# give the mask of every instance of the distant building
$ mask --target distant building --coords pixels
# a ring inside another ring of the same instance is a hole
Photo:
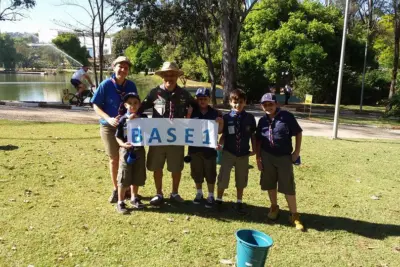
[[[92,38],[87,36],[79,36],[79,39],[81,43],[81,46],[86,46],[88,52],[91,57],[93,57],[95,56],[97,58],[99,54],[99,37],[96,37],[95,40],[95,52],[96,54],[94,56],[93,47]],[[112,37],[106,37],[104,41],[104,45],[103,50],[104,55],[111,55],[112,51]]]

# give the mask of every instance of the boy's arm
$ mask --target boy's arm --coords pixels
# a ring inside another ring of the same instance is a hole
[[[217,150],[222,150],[222,148],[224,144],[225,138],[224,134],[222,134],[219,139],[217,147]]]
[[[298,158],[300,154],[302,139],[302,132],[299,132],[295,137],[295,149],[293,153],[292,154],[292,161],[295,162]]]
[[[256,137],[254,133],[251,136],[251,141],[252,151],[250,152],[250,156],[252,156],[256,155],[257,150],[256,143]]]
[[[261,143],[262,143],[260,139],[256,138],[256,160],[259,171],[262,171],[263,169],[261,155]]]

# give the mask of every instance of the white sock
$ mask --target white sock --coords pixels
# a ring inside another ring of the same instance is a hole
[[[222,198],[216,198],[217,201],[221,201],[222,203]]]
[[[203,193],[202,189],[197,189],[197,194],[199,194],[203,195]]]
[[[173,193],[171,194],[173,198],[174,197],[175,197],[179,194],[177,193]]]
[[[118,204],[121,204],[125,201],[118,201]]]
[[[237,199],[237,203],[242,203],[242,200],[241,199]]]
[[[213,192],[209,192],[208,195],[208,197],[214,197],[214,193]]]

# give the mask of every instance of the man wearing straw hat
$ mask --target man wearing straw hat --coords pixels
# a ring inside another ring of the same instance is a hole
[[[153,108],[153,118],[167,118],[171,119],[178,118],[185,118],[188,112],[189,106],[197,106],[197,104],[189,92],[177,85],[178,78],[184,74],[179,68],[175,62],[164,62],[161,70],[154,72],[164,80],[162,84],[151,90],[143,101],[141,107],[138,112],[140,115],[145,109]],[[162,188],[163,169],[166,161],[168,170],[172,174],[172,192],[170,196],[171,201],[182,202],[184,201],[178,193],[179,185],[184,164],[184,146],[150,146],[147,159],[147,167],[149,171],[153,171],[156,189],[156,196],[151,199],[150,204],[156,206],[163,204],[164,198]]]

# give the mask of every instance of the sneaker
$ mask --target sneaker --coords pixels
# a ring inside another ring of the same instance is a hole
[[[184,201],[184,199],[178,194],[177,193],[174,197],[173,194],[170,195],[170,200],[178,203],[183,203]]]
[[[223,201],[221,200],[216,200],[215,202],[217,209],[217,210],[221,212],[223,209]]]
[[[233,209],[240,215],[246,215],[247,213],[247,212],[244,207],[244,204],[242,203],[236,202],[238,203],[236,203],[233,205]]]
[[[158,195],[157,193],[157,195],[153,197],[150,201],[150,205],[156,206],[160,206],[163,203],[164,199],[162,195]]]
[[[197,193],[196,196],[193,201],[194,204],[201,204],[201,203],[204,199],[203,194],[199,193]]]
[[[214,206],[216,202],[214,198],[215,197],[208,197],[206,202],[205,207],[210,209],[214,207],[212,206]]]
[[[113,190],[113,191],[110,197],[109,198],[109,202],[112,203],[117,203],[118,201],[118,192],[117,190]]]
[[[131,200],[131,204],[132,204],[134,208],[139,209],[143,209],[144,207],[144,205],[139,198],[135,198],[134,200]]]
[[[268,216],[267,214],[268,219],[272,220],[276,220],[279,216],[279,206],[277,205],[271,205],[270,210],[269,208]]]
[[[127,210],[125,202],[121,202],[123,203],[117,204],[116,209],[118,213],[123,214],[127,214],[128,212],[128,208]]]
[[[289,218],[289,222],[294,226],[295,226],[296,230],[303,231],[304,231],[304,227],[300,219],[300,214],[298,213],[294,213],[292,214],[291,214]]]

